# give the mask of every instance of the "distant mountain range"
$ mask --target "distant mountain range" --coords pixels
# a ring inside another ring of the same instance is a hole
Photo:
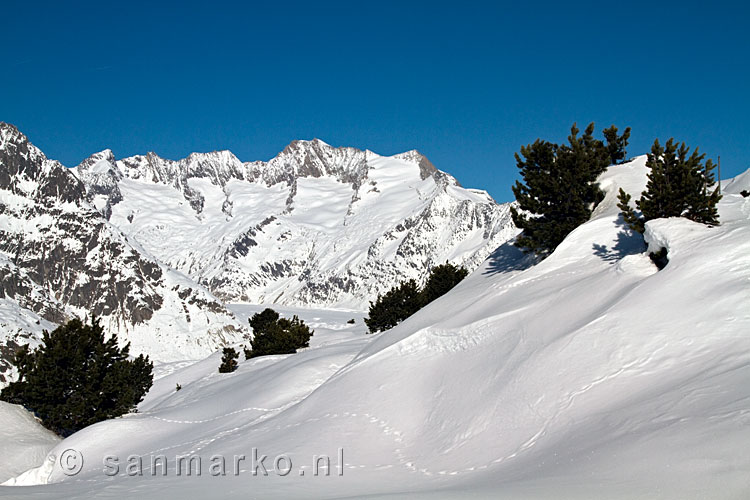
[[[293,142],[269,162],[241,162],[231,152],[195,153],[179,161],[166,160],[153,153],[117,160],[109,149],[95,154],[71,169],[49,159],[13,126],[0,122],[0,358],[17,344],[34,341],[42,327],[50,328],[71,315],[97,315],[111,331],[132,342],[134,352],[146,352],[157,359],[168,360],[202,357],[225,343],[245,340],[250,332],[224,306],[224,302],[246,302],[366,310],[369,301],[404,279],[423,280],[431,267],[449,261],[474,270],[495,248],[516,234],[507,204],[498,204],[484,191],[463,188],[452,176],[437,169],[417,150],[389,157],[352,148],[335,148],[319,140]]]

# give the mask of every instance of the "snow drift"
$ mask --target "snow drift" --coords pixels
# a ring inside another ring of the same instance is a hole
[[[357,332],[288,356],[266,357],[241,362],[235,374],[218,375],[218,354],[159,379],[138,414],[92,426],[66,439],[50,453],[53,457],[72,447],[87,457],[81,474],[69,478],[52,460],[11,482],[49,485],[0,489],[0,496],[75,497],[243,498],[249,496],[287,498],[397,497],[560,498],[746,498],[750,492],[750,382],[750,199],[728,193],[720,203],[721,227],[710,228],[682,219],[649,221],[646,241],[624,228],[616,207],[617,188],[638,194],[645,184],[645,156],[626,164],[610,168],[600,180],[608,194],[589,222],[574,230],[551,256],[533,267],[513,246],[503,245],[463,283],[392,330],[371,337]],[[116,478],[104,475],[102,457],[116,454],[124,465],[127,455],[197,455],[204,459],[203,476],[177,476],[173,461],[167,476],[129,476],[123,466]],[[294,465],[287,477],[276,474],[267,460],[268,477],[251,475],[251,449],[273,457],[286,453]],[[207,467],[212,455],[249,457],[234,474],[213,478]],[[313,456],[331,456],[331,476],[311,477]],[[667,247],[670,263],[659,272],[644,251]],[[342,476],[336,468],[339,448],[343,451]],[[184,387],[175,393],[176,380]]]

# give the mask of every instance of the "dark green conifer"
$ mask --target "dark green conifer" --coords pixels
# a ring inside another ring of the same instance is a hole
[[[627,126],[622,135],[618,136],[617,133],[618,129],[614,124],[611,127],[603,130],[603,134],[607,142],[607,148],[609,153],[611,166],[621,163],[625,158],[627,153],[626,150],[628,144],[628,140],[630,136],[631,128]]]
[[[422,297],[416,281],[412,280],[404,281],[398,286],[393,288],[381,296],[379,296],[375,302],[370,302],[369,317],[364,320],[368,328],[370,333],[387,330],[395,326],[413,314],[422,307]]]
[[[446,262],[445,264],[439,265],[433,268],[421,293],[423,306],[448,292],[468,275],[468,271],[462,267],[458,267]]]
[[[295,315],[292,319],[280,318],[278,313],[269,307],[260,313],[256,313],[250,320],[250,324],[253,329],[253,338],[250,349],[245,349],[245,355],[247,359],[258,356],[278,354],[293,354],[299,349],[309,347],[309,340],[314,333],[306,324]]]
[[[0,394],[1,399],[24,406],[35,413],[46,427],[63,436],[69,435],[85,427],[106,419],[114,418],[134,410],[152,385],[152,363],[142,355],[129,360],[129,343],[122,348],[118,348],[117,336],[113,335],[105,340],[105,333],[98,320],[94,319],[90,325],[74,318],[51,332],[43,331],[42,345],[32,350],[26,345],[15,354],[14,363],[19,373],[18,381],[10,383]]]
[[[577,125],[572,126],[567,145],[559,145],[540,140],[521,148],[521,155],[515,155],[524,182],[517,181],[513,189],[520,211],[511,207],[511,214],[515,225],[524,231],[514,243],[520,248],[545,256],[552,252],[572,230],[589,219],[595,205],[604,197],[596,182],[597,177],[605,171],[610,162],[610,153],[602,141],[593,137],[594,126],[592,122],[579,138]]]
[[[234,348],[230,347],[225,347],[223,348],[221,364],[219,368],[219,373],[229,373],[233,372],[237,369],[238,365],[238,361],[237,361],[239,354]]]
[[[713,171],[714,165],[710,159],[703,164],[704,154],[699,154],[697,147],[691,154],[684,142],[679,147],[672,137],[663,148],[656,139],[645,165],[650,169],[646,189],[635,203],[639,216],[630,205],[631,196],[620,188],[618,205],[625,221],[634,231],[643,232],[645,223],[650,220],[669,217],[684,217],[694,221],[710,225],[719,225],[719,217],[717,204],[721,197],[715,182]]]

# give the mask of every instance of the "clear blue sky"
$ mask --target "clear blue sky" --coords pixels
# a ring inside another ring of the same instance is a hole
[[[39,2],[3,0],[1,11],[0,120],[15,124],[48,155],[71,167],[92,153],[110,147],[119,158],[151,150],[173,160],[195,151],[230,149],[242,160],[268,160],[293,139],[320,138],[335,146],[356,146],[386,155],[417,148],[467,187],[486,188],[499,202],[512,199],[510,186],[517,176],[513,153],[538,137],[563,142],[572,122],[633,127],[629,155],[647,153],[654,138],[676,137],[714,157],[721,155],[723,177],[734,175],[750,167],[750,12],[747,2],[560,2],[272,2],[95,2]]]

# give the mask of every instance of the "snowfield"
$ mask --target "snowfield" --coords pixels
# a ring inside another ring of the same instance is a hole
[[[82,181],[92,202],[116,229],[142,245],[145,252],[204,286],[225,302],[259,303],[322,308],[349,308],[366,311],[369,301],[406,279],[425,280],[428,269],[448,261],[474,271],[495,247],[514,237],[518,231],[511,222],[509,204],[497,204],[486,192],[462,188],[454,177],[438,170],[416,150],[387,157],[353,148],[335,148],[317,139],[310,141],[294,141],[269,162],[241,162],[230,152],[195,153],[176,162],[150,154],[117,160],[109,149],[95,154],[70,171]]]
[[[742,198],[735,182],[720,203],[721,227],[710,228],[680,218],[648,222],[645,241],[623,228],[615,195],[619,186],[637,197],[645,184],[645,156],[628,163],[610,168],[600,180],[608,194],[589,222],[574,230],[549,258],[535,265],[509,244],[503,245],[460,285],[395,328],[377,335],[365,335],[361,317],[346,311],[284,310],[285,314],[298,313],[317,329],[311,347],[293,355],[242,360],[236,373],[218,374],[219,352],[199,362],[159,365],[155,384],[136,414],[88,427],[58,444],[40,465],[0,487],[0,497],[67,498],[363,498],[652,499],[744,499],[750,496],[750,198]],[[70,448],[83,454],[83,470],[68,477],[56,458]],[[202,476],[176,475],[176,456],[201,456]],[[659,272],[644,252],[667,247],[670,263]],[[151,475],[149,459],[160,454],[168,459],[167,475]],[[126,467],[129,454],[144,456],[143,475],[130,476]],[[315,455],[330,457],[330,476],[314,475]],[[213,477],[210,458],[224,457],[227,476]],[[254,477],[253,450],[268,457]],[[233,312],[244,319],[258,308],[235,305]],[[106,456],[118,457],[118,475],[108,476],[115,469],[102,463]]]
[[[2,442],[2,454],[0,454],[0,482],[5,481],[43,462],[50,450],[62,440],[45,428],[27,411],[23,407],[0,401],[0,438]]]

